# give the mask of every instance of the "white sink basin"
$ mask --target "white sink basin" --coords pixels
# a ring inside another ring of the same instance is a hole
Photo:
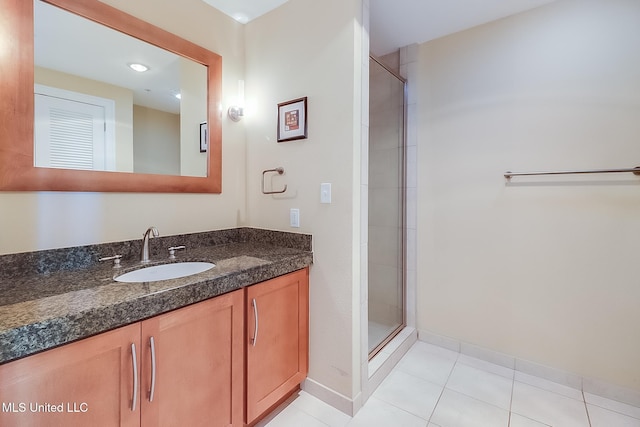
[[[215,264],[207,262],[179,262],[177,263],[165,264],[147,267],[132,271],[121,275],[114,278],[114,281],[131,283],[144,282],[149,282],[172,279],[184,277],[203,272],[215,267]]]

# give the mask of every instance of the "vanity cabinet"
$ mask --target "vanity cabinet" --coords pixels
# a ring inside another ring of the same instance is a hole
[[[240,290],[226,294],[180,309],[141,322],[142,343],[141,398],[141,427],[208,426],[242,426],[243,405],[243,292]]]
[[[102,426],[108,427],[217,426],[241,426],[243,417],[243,291],[239,290],[140,322],[0,366],[0,427],[71,427]]]
[[[132,345],[139,351],[140,326],[135,324],[108,332],[0,366],[0,425],[4,427],[38,427],[43,426],[58,427],[113,426],[134,427],[140,424],[140,414],[138,410],[132,411],[132,402],[134,391],[134,366],[140,366],[140,355],[137,350],[133,360]]]
[[[296,390],[307,375],[308,363],[308,268],[305,268],[246,288],[246,328],[247,332],[246,351],[246,397],[245,424],[252,424]]]
[[[308,267],[282,276],[148,319],[12,362],[0,366],[0,427],[84,427],[88,426],[123,427],[203,426],[232,427],[253,424],[297,389],[306,376],[308,367]]]

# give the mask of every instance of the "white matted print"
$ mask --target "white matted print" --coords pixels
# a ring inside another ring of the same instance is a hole
[[[278,104],[278,128],[277,141],[280,142],[307,138],[307,96]]]

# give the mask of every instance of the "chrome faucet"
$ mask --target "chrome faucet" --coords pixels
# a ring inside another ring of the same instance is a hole
[[[147,263],[150,261],[149,256],[149,244],[150,232],[152,235],[152,237],[158,237],[159,233],[156,227],[150,226],[143,235],[143,239],[141,253],[141,263]]]

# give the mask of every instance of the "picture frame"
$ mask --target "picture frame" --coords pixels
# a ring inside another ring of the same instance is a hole
[[[282,142],[303,139],[307,139],[307,97],[300,98],[278,104],[278,119],[277,142]]]
[[[202,122],[204,123],[200,123],[200,153],[204,153],[208,151],[208,134],[207,130],[208,130],[207,122]]]

